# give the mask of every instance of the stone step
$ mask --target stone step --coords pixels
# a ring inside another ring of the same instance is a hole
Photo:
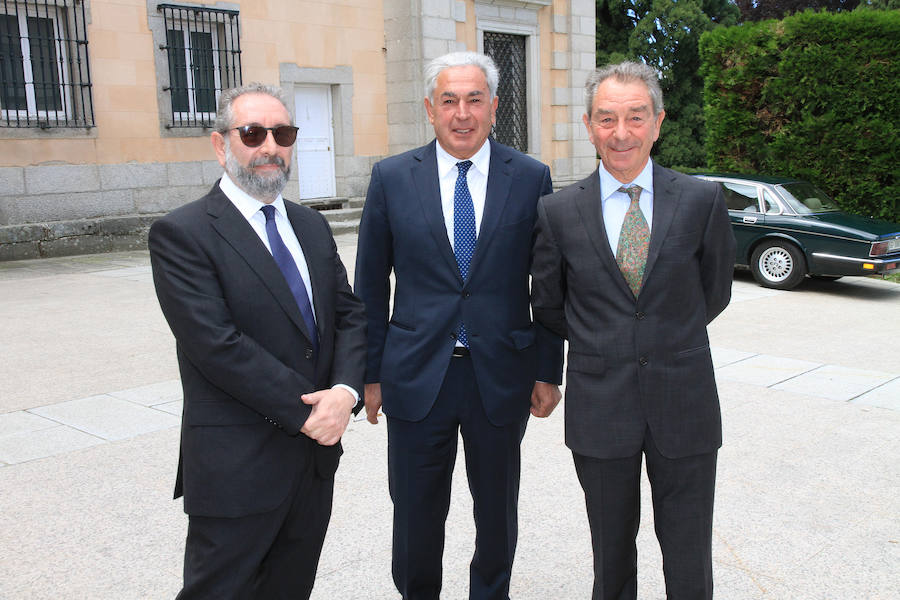
[[[359,220],[362,213],[362,208],[342,208],[340,209],[333,209],[318,211],[331,223]]]
[[[349,202],[347,198],[339,197],[329,197],[325,198],[319,198],[300,200],[300,204],[320,211],[338,209],[347,207]]]

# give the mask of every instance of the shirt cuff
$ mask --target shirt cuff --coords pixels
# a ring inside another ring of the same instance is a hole
[[[332,389],[341,388],[346,390],[351,393],[356,403],[358,403],[360,399],[359,393],[356,390],[349,386],[344,384],[336,384],[332,386]]]

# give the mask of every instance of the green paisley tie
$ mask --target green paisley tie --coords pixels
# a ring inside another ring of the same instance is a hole
[[[616,255],[616,259],[620,269],[635,297],[639,294],[649,249],[650,229],[639,205],[639,200],[642,187],[635,185],[627,188],[621,186],[618,191],[627,194],[631,201],[625,216],[619,238]]]

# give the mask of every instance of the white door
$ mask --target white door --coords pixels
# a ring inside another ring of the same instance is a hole
[[[335,195],[334,157],[333,134],[331,106],[331,92],[329,86],[296,87],[295,104],[296,124],[299,128],[296,147],[297,152],[300,199],[331,197]]]

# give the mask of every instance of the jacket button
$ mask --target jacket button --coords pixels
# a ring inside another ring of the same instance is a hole
[[[642,366],[647,366],[649,363],[649,359],[645,356],[643,356],[639,358],[639,364]]]
[[[463,291],[462,294],[463,298],[469,298],[471,295],[472,294],[468,291]]]
[[[642,320],[645,318],[645,314],[642,312],[639,312],[635,313],[635,318],[638,320]]]
[[[307,348],[305,351],[304,355],[306,359],[311,359],[313,355],[313,352],[311,348]]]

